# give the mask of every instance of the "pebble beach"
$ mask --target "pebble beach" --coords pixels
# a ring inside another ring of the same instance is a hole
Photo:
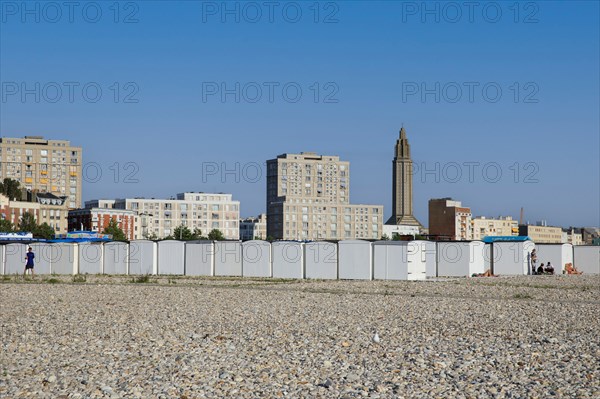
[[[32,281],[8,275],[0,282],[0,398],[451,398],[600,398],[600,276],[577,276],[536,276],[442,279],[423,281],[326,281],[230,278],[150,277],[146,279],[109,276],[38,276]]]

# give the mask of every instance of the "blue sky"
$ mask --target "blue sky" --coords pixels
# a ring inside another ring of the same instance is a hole
[[[476,216],[518,215],[522,206],[528,221],[546,220],[550,225],[600,225],[599,2],[483,2],[471,11],[460,2],[380,2],[279,2],[270,10],[264,3],[218,2],[117,2],[82,2],[71,10],[59,2],[23,2],[0,1],[0,134],[5,137],[31,135],[67,139],[83,147],[87,173],[83,199],[135,196],[168,197],[182,191],[231,192],[241,203],[242,217],[265,212],[265,161],[283,153],[307,151],[336,155],[351,162],[351,203],[384,204],[386,219],[391,213],[391,162],[400,124],[405,124],[415,164],[414,197],[416,217],[427,225],[427,200],[449,196],[462,201]],[[257,179],[256,164],[262,168]]]

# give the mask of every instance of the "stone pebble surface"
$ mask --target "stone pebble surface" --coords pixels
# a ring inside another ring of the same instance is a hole
[[[84,282],[74,283],[72,276],[37,276],[33,282],[11,275],[0,281],[0,398],[13,398],[379,398],[600,398],[600,275],[440,279],[414,282],[402,281],[305,281],[272,279],[151,277],[147,283],[133,283],[132,277],[87,276]],[[372,342],[377,331],[381,342]]]

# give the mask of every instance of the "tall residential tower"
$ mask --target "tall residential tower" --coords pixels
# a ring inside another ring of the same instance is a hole
[[[67,197],[67,205],[70,209],[80,207],[82,199],[82,148],[73,146],[66,140],[47,140],[40,136],[26,136],[22,138],[14,138],[0,137],[0,180],[7,178],[19,181],[22,187],[32,192],[45,193],[50,193],[58,197]]]
[[[386,224],[391,225],[417,226],[421,228],[421,224],[413,215],[413,207],[412,203],[413,197],[412,170],[413,167],[410,155],[410,148],[404,127],[400,129],[400,136],[396,143],[395,150],[395,156],[393,160],[393,172],[392,215]]]
[[[350,204],[349,196],[350,190],[350,162],[340,160],[338,156],[317,155],[316,153],[304,152],[299,154],[283,154],[267,161],[267,235],[275,239],[292,240],[307,240],[378,239],[382,236],[383,205]]]

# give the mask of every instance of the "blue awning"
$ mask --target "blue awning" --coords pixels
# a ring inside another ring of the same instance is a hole
[[[532,241],[532,239],[528,236],[487,236],[483,238],[483,243],[504,242],[510,241],[517,242]]]

